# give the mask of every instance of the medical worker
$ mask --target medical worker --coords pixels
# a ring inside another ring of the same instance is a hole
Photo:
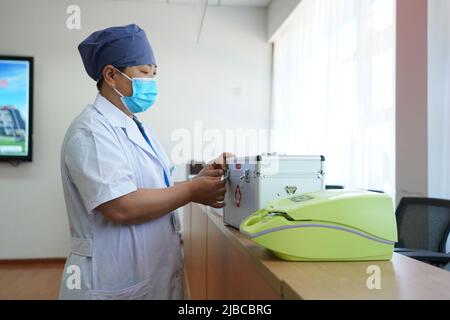
[[[82,42],[78,48],[87,73],[97,84],[99,92],[93,104],[87,106],[73,122],[67,132],[63,143],[61,155],[61,174],[71,233],[71,250],[63,272],[60,290],[60,299],[183,299],[183,270],[177,209],[191,202],[194,202],[222,209],[226,188],[221,178],[226,170],[223,159],[228,154],[223,154],[217,161],[205,167],[198,177],[186,182],[174,184],[171,177],[171,164],[154,132],[137,118],[137,114],[146,111],[155,103],[157,96],[156,70],[157,66],[154,54],[144,31],[135,24],[119,27],[114,27],[95,32]]]

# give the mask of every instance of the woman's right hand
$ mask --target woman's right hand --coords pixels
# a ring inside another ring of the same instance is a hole
[[[193,202],[206,205],[215,208],[223,208],[225,205],[224,201],[225,197],[227,180],[222,180],[218,177],[208,176],[198,176],[189,182],[191,185],[191,198]]]

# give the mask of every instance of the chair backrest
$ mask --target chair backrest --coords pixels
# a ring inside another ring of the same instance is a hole
[[[345,187],[340,185],[326,185],[325,188],[327,190],[341,190],[345,189]]]
[[[444,235],[442,243],[442,249],[443,253],[445,253],[450,254],[450,225]]]
[[[445,247],[447,243],[448,231],[450,227],[450,200],[426,198],[403,198],[400,203],[396,211],[396,215],[399,241],[396,247],[403,248],[423,250],[437,252],[445,252]]]

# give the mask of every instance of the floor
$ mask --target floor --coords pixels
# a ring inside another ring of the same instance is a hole
[[[37,261],[0,261],[0,300],[52,300],[58,298],[60,280],[64,265],[64,259],[59,260]]]
[[[0,300],[53,300],[58,299],[60,281],[64,266],[65,261],[62,259],[58,260],[20,261],[0,261]],[[190,295],[186,281],[185,290],[185,299],[189,299]]]

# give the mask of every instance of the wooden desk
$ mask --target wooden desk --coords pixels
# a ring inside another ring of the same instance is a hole
[[[212,209],[200,205],[192,204],[185,217],[185,231],[184,238],[187,280],[192,299],[390,299],[450,299],[450,272],[414,260],[395,253],[392,261],[356,262],[288,262],[278,259],[268,251],[241,235],[237,230],[223,225],[222,217],[214,213]],[[372,265],[378,266],[381,272],[381,289],[370,290],[367,286],[368,275],[367,268]]]

